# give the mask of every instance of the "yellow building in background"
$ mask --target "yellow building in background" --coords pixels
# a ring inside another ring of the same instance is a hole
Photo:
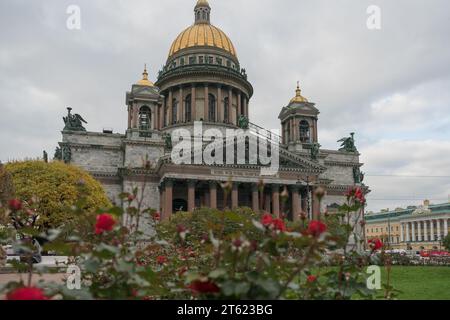
[[[366,215],[365,235],[367,239],[380,238],[388,249],[424,250],[438,249],[442,249],[442,240],[448,235],[450,214],[450,203],[430,205],[429,201],[424,201],[424,204],[418,207],[412,206],[405,209],[397,209],[393,211],[384,211]]]

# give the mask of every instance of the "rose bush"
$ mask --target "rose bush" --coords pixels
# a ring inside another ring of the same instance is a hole
[[[376,253],[364,254],[349,242],[361,220],[360,215],[365,202],[361,190],[355,189],[347,192],[347,201],[336,215],[319,214],[316,220],[308,221],[306,213],[300,214],[300,222],[290,222],[263,212],[257,213],[245,208],[221,211],[203,208],[190,213],[178,213],[173,215],[169,221],[160,221],[160,214],[153,210],[141,207],[137,201],[139,197],[136,189],[130,194],[125,193],[121,195],[127,205],[123,208],[112,208],[107,211],[98,211],[96,218],[80,221],[71,230],[70,235],[65,234],[67,230],[54,230],[44,235],[49,241],[45,248],[70,257],[69,262],[80,267],[82,276],[82,290],[68,290],[63,285],[44,283],[37,285],[38,289],[45,289],[43,296],[55,299],[266,299],[350,299],[356,297],[370,299],[375,298],[376,292],[367,289],[365,266],[378,260]],[[28,267],[29,283],[9,283],[2,289],[6,294],[12,295],[22,288],[30,288],[33,269]],[[138,226],[140,220],[156,231],[151,238],[143,241]],[[26,212],[27,208],[12,202],[11,208],[3,208],[8,214]],[[395,291],[389,284],[385,288],[385,298],[394,298]],[[80,213],[84,209],[75,206],[74,211]],[[374,248],[380,246],[376,242]]]

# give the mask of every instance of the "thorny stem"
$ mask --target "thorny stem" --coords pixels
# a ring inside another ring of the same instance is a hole
[[[276,298],[278,300],[287,289],[289,285],[299,274],[309,262],[309,260],[316,248],[317,242],[316,238],[313,243],[309,248],[308,252],[307,253],[304,257],[302,262],[298,265],[294,272],[289,276],[286,282],[282,287],[279,293]]]

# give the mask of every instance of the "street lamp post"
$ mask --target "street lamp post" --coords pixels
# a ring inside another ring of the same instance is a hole
[[[308,175],[306,180],[307,184],[307,208],[308,216],[309,220],[312,220],[312,217],[310,205],[310,190],[309,177]]]
[[[389,250],[393,249],[391,247],[391,225],[390,221],[391,217],[391,212],[389,212],[388,215],[388,248]]]

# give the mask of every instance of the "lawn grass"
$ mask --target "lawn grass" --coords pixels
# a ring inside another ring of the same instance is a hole
[[[398,296],[399,299],[406,300],[450,300],[450,267],[434,267],[430,266],[426,267],[420,266],[393,266],[391,273],[391,285],[396,289],[402,291]],[[382,268],[382,279],[383,283],[386,283],[387,275],[386,269]]]

